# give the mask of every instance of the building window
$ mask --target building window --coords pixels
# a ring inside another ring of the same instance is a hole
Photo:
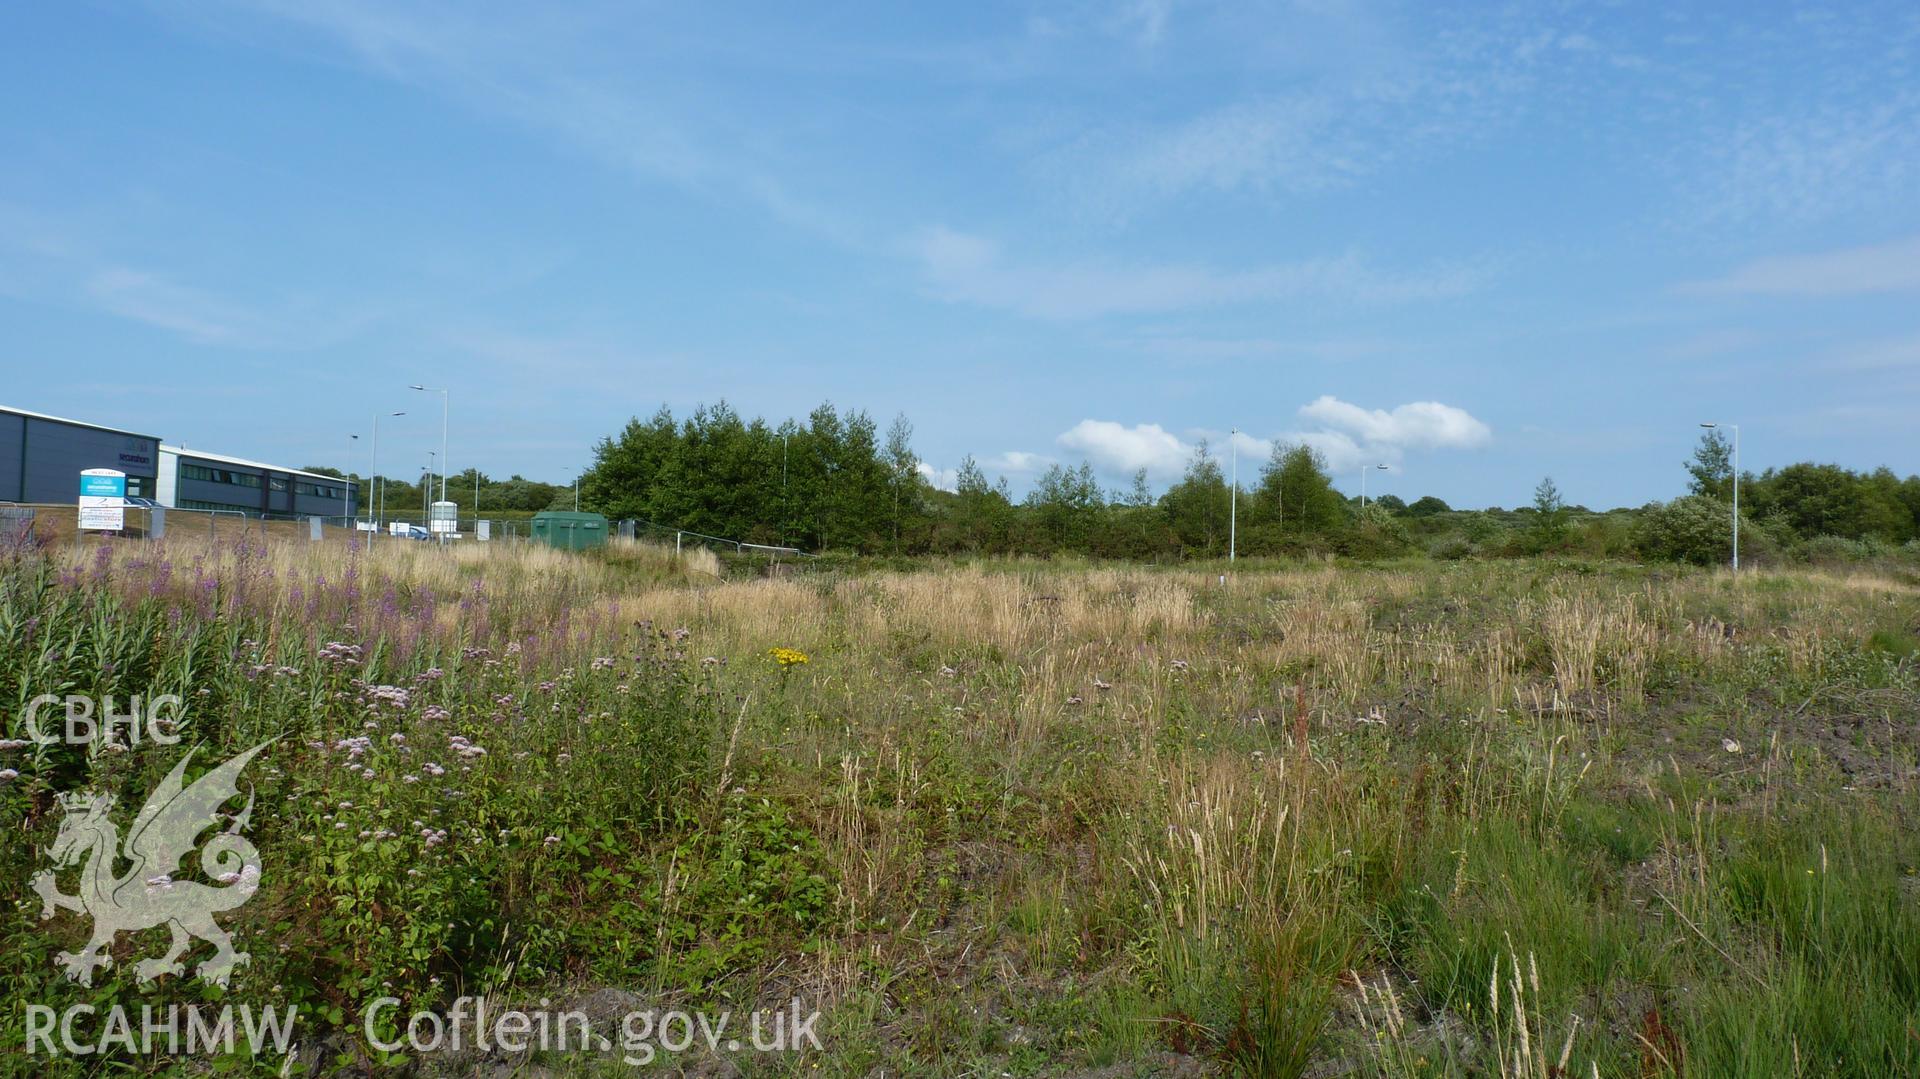
[[[271,477],[269,480],[270,488],[275,491],[286,491],[288,488],[288,481],[282,477]]]
[[[201,500],[178,499],[176,508],[184,510],[191,510],[236,512],[250,515],[258,513],[258,507],[241,506]]]
[[[224,469],[216,469],[204,466],[182,463],[179,467],[179,476],[184,479],[226,484],[257,489],[261,487],[261,476]]]

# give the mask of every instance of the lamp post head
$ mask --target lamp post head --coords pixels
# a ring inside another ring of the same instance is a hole
[[[1699,424],[1699,426],[1707,429],[1713,429],[1718,427],[1718,424],[1714,422],[1703,422]]]

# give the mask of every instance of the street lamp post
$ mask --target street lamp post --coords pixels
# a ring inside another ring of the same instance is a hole
[[[1737,573],[1739,569],[1739,483],[1740,476],[1739,463],[1739,425],[1728,425],[1733,433],[1732,458],[1732,555],[1731,564],[1733,572]],[[1712,422],[1704,422],[1699,425],[1707,429],[1717,429],[1719,424]]]
[[[443,400],[443,416],[442,447],[439,455],[440,471],[440,501],[447,500],[447,479],[446,481],[449,390],[442,388],[437,389],[418,384],[412,384],[409,388],[417,391],[441,393]]]
[[[354,487],[351,468],[354,446],[358,439],[358,434],[350,434],[350,440],[348,450],[346,474],[343,478],[343,526],[349,529],[353,528],[353,515],[351,507],[351,498]]]
[[[377,462],[378,428],[381,413],[374,414],[370,467],[370,480],[374,484],[378,499],[370,498],[370,514],[373,518],[374,533],[377,537],[380,530],[384,513],[384,485],[378,480]],[[394,417],[407,415],[403,410],[387,414]]]
[[[431,507],[435,456],[434,451],[429,451],[429,460],[423,478],[423,521],[430,525],[431,519]]]
[[[1230,537],[1229,560],[1231,566],[1236,560],[1237,546],[1237,427],[1230,429],[1231,473],[1230,504]]]
[[[1361,509],[1364,510],[1367,504],[1366,489],[1366,481],[1370,471],[1375,470],[1387,470],[1389,466],[1384,463],[1378,463],[1370,469],[1363,466],[1361,473]]]

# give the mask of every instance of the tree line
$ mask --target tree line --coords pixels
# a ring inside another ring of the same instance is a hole
[[[549,509],[571,509],[573,502],[573,486],[534,481],[516,474],[502,481],[471,468],[461,472],[449,473],[445,482],[447,499],[458,504],[461,516],[472,516],[477,498],[482,514],[531,513]],[[308,465],[306,471],[350,480],[357,485],[356,511],[365,514],[369,495],[377,488],[383,492],[386,515],[399,519],[420,518],[424,503],[440,498],[441,477],[424,471],[413,479],[385,476],[369,477],[327,466]]]
[[[1280,443],[1233,496],[1216,453],[1200,442],[1178,481],[1156,495],[1143,469],[1122,489],[1104,489],[1089,464],[1050,466],[1022,497],[969,456],[960,462],[950,491],[931,485],[912,446],[913,426],[903,414],[883,429],[869,414],[824,403],[800,420],[745,419],[723,401],[677,418],[666,406],[599,441],[578,489],[582,509],[748,542],[866,553],[1072,554],[1142,560],[1207,559],[1226,555],[1230,536],[1241,556],[1331,553],[1374,558],[1425,552],[1442,558],[1557,553],[1714,562],[1730,550],[1731,452],[1719,430],[1707,431],[1687,464],[1688,494],[1669,502],[1600,513],[1566,501],[1549,477],[1520,508],[1456,511],[1433,495],[1407,502],[1390,494],[1361,503],[1335,490],[1323,456],[1308,445]],[[1920,477],[1899,478],[1887,468],[1859,474],[1835,465],[1805,463],[1741,475],[1742,557],[1764,558],[1816,539],[1896,546],[1920,537]],[[573,488],[515,478],[497,482],[479,476],[484,510],[572,508]],[[475,473],[449,480],[449,495],[470,513]],[[388,486],[388,507],[421,498],[417,483]]]

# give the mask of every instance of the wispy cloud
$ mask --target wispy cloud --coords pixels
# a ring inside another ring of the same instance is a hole
[[[335,343],[361,332],[391,314],[394,304],[384,299],[332,303],[308,294],[272,290],[261,296],[258,280],[235,286],[230,275],[206,274],[126,260],[100,224],[32,207],[0,203],[0,295],[58,308],[82,308],[138,323],[197,344],[242,349],[312,349]]]
[[[786,224],[852,245],[860,230],[857,217],[839,213],[796,192],[786,177],[792,170],[751,131],[764,119],[738,117],[723,104],[724,96],[658,77],[680,56],[646,36],[633,52],[609,51],[607,12],[582,10],[560,15],[547,8],[529,9],[525,16],[458,5],[415,7],[362,0],[229,0],[225,6],[304,32],[344,52],[380,76],[436,94],[481,116],[504,120],[547,135],[633,177],[705,195],[720,193],[744,201]]]
[[[1682,286],[1685,292],[1719,294],[1817,297],[1889,293],[1920,292],[1920,234],[1900,241],[1813,254],[1764,258],[1739,267],[1722,278]]]
[[[1142,46],[1151,47],[1159,44],[1164,34],[1174,6],[1173,0],[1126,0],[1120,6],[1112,21],[1116,30],[1132,38]]]
[[[103,309],[115,315],[153,326],[204,344],[229,344],[252,330],[253,315],[235,305],[205,293],[144,272],[123,268],[109,268],[94,274],[86,284],[86,293]]]
[[[917,248],[929,291],[943,300],[1011,311],[1040,318],[1072,320],[1242,304],[1300,300],[1330,300],[1344,303],[1371,304],[1456,297],[1474,289],[1484,273],[1461,263],[1406,275],[1376,270],[1355,253],[1230,271],[1192,264],[1092,260],[1058,263],[1020,263],[1003,259],[995,244],[985,238],[936,226],[923,232]]]
[[[1832,369],[1844,371],[1877,372],[1909,368],[1920,370],[1920,334],[1854,344],[1835,350],[1828,363]]]
[[[1407,348],[1406,343],[1387,338],[1366,335],[1322,338],[1238,337],[1168,332],[1153,332],[1114,338],[1115,346],[1178,362],[1199,364],[1247,361],[1284,361],[1337,364],[1381,357]]]
[[[1920,182],[1920,91],[1907,89],[1884,93],[1833,95],[1786,109],[1738,119],[1729,130],[1708,132],[1697,157],[1689,153],[1685,166],[1699,178],[1688,185],[1694,193],[1693,203],[1709,218],[1735,223],[1765,220],[1813,221],[1909,204],[1915,184]]]
[[[1036,158],[1035,170],[1051,189],[1067,193],[1077,212],[1122,218],[1191,195],[1303,196],[1346,188],[1404,161],[1487,139],[1525,112],[1524,93],[1553,56],[1578,48],[1583,38],[1547,31],[1544,44],[1529,51],[1521,47],[1535,32],[1531,19],[1509,26],[1507,17],[1449,12],[1443,28],[1401,24],[1368,5],[1304,3],[1261,7],[1257,14],[1216,10],[1197,19],[1210,68],[1232,75],[1238,93],[1165,109],[1114,107],[1083,115]],[[1146,36],[1157,42],[1166,23],[1157,6],[1135,15],[1131,24],[1154,29]]]

